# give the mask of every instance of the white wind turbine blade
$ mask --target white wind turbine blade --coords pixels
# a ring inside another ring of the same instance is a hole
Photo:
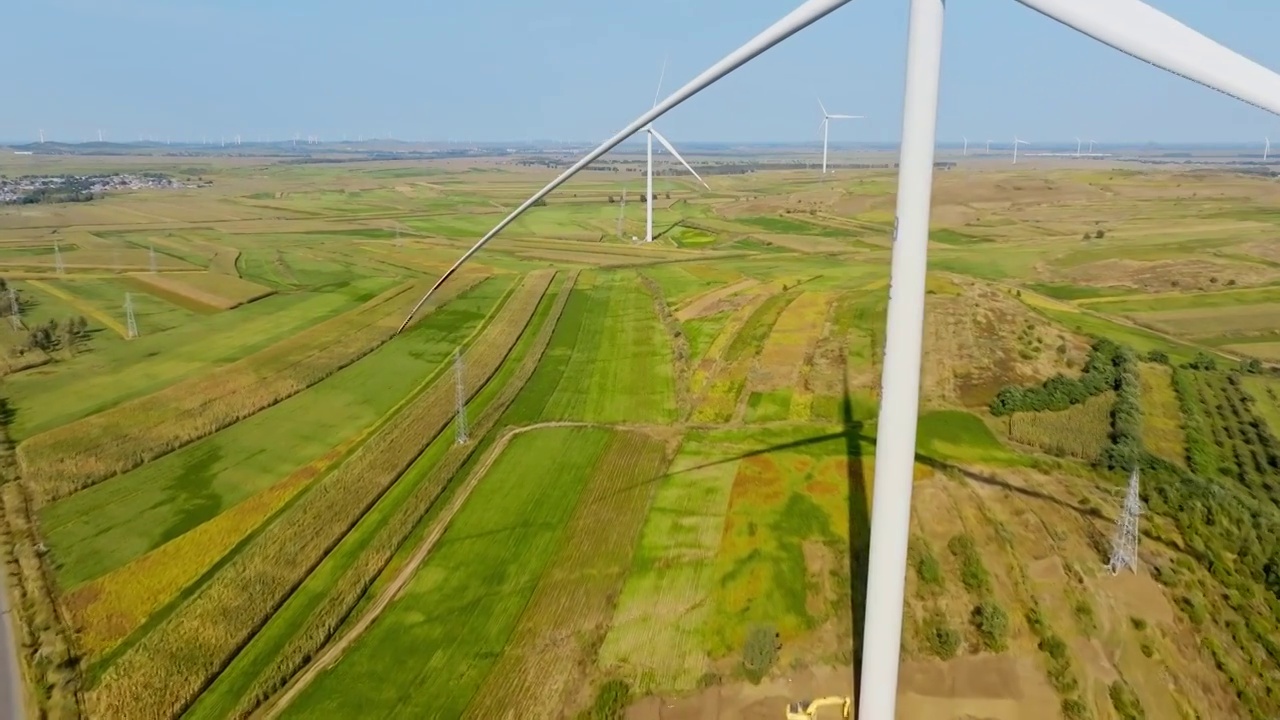
[[[852,0],[807,0],[802,5],[729,54],[596,148],[523,203],[478,241],[440,277],[414,307],[396,333],[401,332],[440,286],[445,282],[469,259],[494,237],[538,201],[600,157],[668,111],[779,43],[850,2]]]
[[[824,117],[830,117],[830,116],[820,98],[819,96],[818,101],[822,112]]]
[[[1222,45],[1139,0],[1017,0],[1022,4],[1126,54],[1275,114],[1280,114],[1280,75]]]
[[[709,190],[709,186],[684,159],[667,139],[655,128],[651,128],[650,131],[655,138],[674,156],[687,168],[692,175]]]
[[[863,119],[865,116],[836,114],[837,115],[829,115],[830,118],[835,119]]]

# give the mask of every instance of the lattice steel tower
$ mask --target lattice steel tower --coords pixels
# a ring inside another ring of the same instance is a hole
[[[13,287],[8,287],[8,296],[10,307],[10,312],[11,324],[15,330],[20,330],[22,326],[20,316],[20,306],[16,291]]]
[[[1108,566],[1113,575],[1118,574],[1124,567],[1136,573],[1138,560],[1138,519],[1142,511],[1139,493],[1139,473],[1135,467],[1130,477],[1123,507],[1117,523],[1112,553]]]
[[[133,339],[139,336],[134,310],[131,297],[131,293],[126,293],[126,298],[124,308],[126,313],[127,335],[127,339]]]
[[[455,377],[456,399],[456,424],[455,428],[457,444],[465,444],[469,439],[469,431],[466,410],[466,397],[464,374],[464,368],[460,349],[455,349]]]
[[[627,194],[626,188],[624,187],[621,199],[619,215],[617,221],[617,234],[619,238],[623,238],[623,228],[625,209]]]
[[[58,242],[55,238],[54,243],[54,256],[55,272],[60,275],[65,273],[65,269]]]
[[[149,248],[149,253],[150,271],[153,275],[157,273],[157,259],[153,244]]]

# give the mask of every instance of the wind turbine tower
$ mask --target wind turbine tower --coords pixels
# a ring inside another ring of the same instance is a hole
[[[1269,153],[1270,147],[1269,137],[1264,138],[1265,142],[1263,160],[1267,161],[1269,157]]]
[[[822,171],[825,176],[827,172],[828,146],[829,129],[831,120],[840,119],[861,119],[863,116],[840,114],[832,114],[828,113],[820,98],[817,98],[823,115],[821,126],[823,133],[823,160]]]
[[[1013,146],[1013,164],[1017,164],[1018,155],[1018,151],[1019,145],[1026,144],[1031,144],[1027,141],[1021,140],[1015,136]]]
[[[1093,154],[1094,150],[1095,142],[1095,140],[1091,139],[1089,141],[1089,154]]]
[[[992,140],[988,139],[986,142],[985,154],[990,154]]]
[[[963,137],[963,148],[962,155],[967,157],[967,151],[968,141],[967,137]]]
[[[39,129],[38,131],[39,139],[39,143],[43,145],[45,141],[43,129]]]
[[[709,190],[709,186],[685,160],[668,140],[650,123],[643,129],[647,136],[647,147],[646,210],[646,243],[653,241],[653,206],[654,202],[653,183],[654,179],[653,158],[653,142],[655,138],[705,187]],[[665,73],[666,62],[664,62],[658,89],[655,94],[654,105],[656,107]]]
[[[1076,152],[1075,157],[1079,158],[1081,155],[1082,145],[1082,141],[1080,137],[1076,137],[1077,143],[1077,148]]]

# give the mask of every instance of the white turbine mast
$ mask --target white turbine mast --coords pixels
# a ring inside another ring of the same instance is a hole
[[[928,243],[945,0],[910,0],[906,71],[895,228],[893,238],[879,414],[877,424],[865,620],[862,634],[859,720],[894,720],[896,707],[921,375]],[[1016,0],[1023,5],[1129,55],[1280,116],[1280,75],[1230,50],[1139,0]],[[464,253],[420,299],[397,331],[401,333],[417,312],[462,265],[529,208],[600,157],[684,101],[802,29],[847,4],[851,0],[809,0],[734,51],[612,136],[519,206]]]
[[[1091,139],[1087,142],[1089,142],[1089,154],[1092,155],[1094,151],[1095,141],[1096,140]]]
[[[1082,146],[1082,142],[1081,138],[1077,136],[1075,139],[1077,140],[1077,149],[1075,155],[1078,159],[1081,155]]]
[[[823,153],[822,174],[827,174],[828,144],[830,121],[838,119],[862,119],[864,116],[841,114],[832,114],[827,111],[819,96],[818,100],[823,117],[820,126],[823,133]]]
[[[1018,157],[1018,153],[1019,145],[1029,145],[1030,143],[1026,141],[1020,139],[1015,135],[1013,143],[1013,164],[1017,164]]]
[[[963,148],[962,155],[967,157],[967,151],[968,141],[967,137],[963,137]]]
[[[1265,161],[1268,160],[1270,148],[1270,144],[1269,137],[1265,137],[1264,140],[1265,140],[1263,160]]]
[[[674,147],[650,122],[645,126],[647,165],[645,211],[646,209],[646,231],[645,242],[650,244],[653,240],[653,214],[654,194],[653,189],[654,177],[653,154],[653,142],[656,138],[661,145],[677,159],[705,188],[710,189],[707,184],[678,152]],[[658,104],[662,83],[665,77],[666,59],[664,60],[657,91],[655,92],[654,107]]]
[[[38,131],[39,139],[39,143],[43,145],[45,141],[43,129],[39,129]]]
[[[988,139],[986,142],[986,147],[985,152],[986,154],[990,154],[992,140]]]

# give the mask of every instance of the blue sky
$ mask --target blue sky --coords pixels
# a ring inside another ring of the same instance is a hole
[[[665,90],[670,91],[791,10],[800,0],[364,0],[43,0],[10,4],[3,12],[9,69],[0,106],[0,140],[33,139],[41,127],[49,139],[90,140],[101,127],[109,140],[136,140],[139,134],[195,139],[240,133],[246,139],[318,134],[325,139],[371,135],[443,140],[600,140],[614,132],[651,104],[664,56],[669,58]],[[1065,141],[1078,134],[1106,142],[1260,141],[1265,133],[1280,139],[1280,119],[1135,61],[1085,38],[1011,0],[952,0],[948,9],[939,138],[1007,141],[1015,133],[1034,142]],[[907,0],[856,0],[667,115],[658,125],[672,141],[805,141],[819,138],[817,94],[831,110],[869,116],[833,127],[832,141],[895,142],[899,134]],[[1274,0],[1151,0],[1151,4],[1269,67],[1280,69],[1280,44],[1274,42],[1280,7]]]

